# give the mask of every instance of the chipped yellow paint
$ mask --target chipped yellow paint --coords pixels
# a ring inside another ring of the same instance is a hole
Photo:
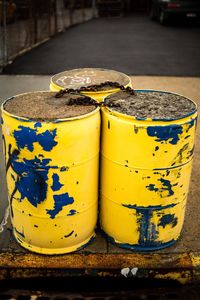
[[[102,107],[102,135],[101,158],[101,226],[104,231],[108,236],[111,242],[115,243],[124,248],[140,250],[156,250],[173,244],[179,237],[183,225],[191,172],[197,116],[196,109],[189,115],[179,119],[171,120],[162,120],[140,119],[117,112],[108,107]],[[145,92],[152,92],[148,90]]]
[[[44,254],[60,254],[75,251],[87,244],[95,235],[94,231],[96,224],[97,217],[98,183],[99,144],[100,130],[100,117],[99,108],[94,109],[92,112],[78,117],[57,120],[49,122],[39,122],[15,116],[5,111],[2,106],[3,129],[5,154],[7,166],[7,181],[13,229],[17,241],[24,247],[32,251]],[[29,141],[33,133],[34,139]]]
[[[166,270],[163,272],[167,272],[164,274],[158,272],[160,271],[150,271],[151,276],[153,273],[153,277],[156,279],[165,279],[177,281],[181,283],[182,284],[186,284],[191,282],[192,280],[192,272],[188,270],[183,270],[171,272],[172,271],[168,272]]]

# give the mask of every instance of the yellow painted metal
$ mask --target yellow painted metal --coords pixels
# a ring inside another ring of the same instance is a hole
[[[109,75],[109,73],[116,73],[121,80],[119,83],[121,83],[126,87],[132,87],[131,78],[125,74],[115,71],[103,69],[93,68],[85,68],[83,69],[78,69],[65,71],[55,75],[51,78],[50,86],[50,90],[53,91],[60,91],[61,89],[70,88],[76,89],[85,86],[96,84],[107,81],[111,81]],[[104,98],[111,94],[119,91],[119,89],[115,88],[110,88],[110,89],[94,92],[81,92],[81,93],[90,97],[98,101],[99,102],[103,102]],[[93,72],[94,73],[96,71],[101,72],[101,77],[105,72],[105,74],[102,78],[102,80],[97,76],[95,81]],[[72,71],[76,71],[73,76],[69,75],[68,73]]]
[[[44,254],[60,254],[75,251],[85,246],[95,235],[94,230],[96,225],[97,215],[98,185],[98,172],[100,125],[100,113],[98,107],[90,113],[81,116],[48,122],[39,122],[15,116],[5,111],[2,105],[4,151],[6,159],[7,173],[8,196],[10,203],[11,215],[14,234],[18,242],[24,247],[32,251]]]
[[[110,239],[110,241],[128,249],[147,250],[156,250],[173,244],[179,238],[183,223],[191,171],[197,115],[196,109],[189,115],[179,119],[163,120],[139,119],[116,112],[109,108],[103,106],[102,111],[102,136],[101,159],[101,227]],[[152,92],[148,90],[145,92]]]

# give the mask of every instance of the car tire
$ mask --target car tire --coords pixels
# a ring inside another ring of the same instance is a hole
[[[162,10],[159,12],[159,22],[161,25],[165,25],[167,23],[166,16],[165,12]]]

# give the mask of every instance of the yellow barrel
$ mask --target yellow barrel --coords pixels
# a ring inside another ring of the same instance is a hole
[[[126,87],[131,87],[131,81],[130,77],[123,73],[117,71],[104,69],[100,68],[83,68],[79,69],[68,70],[54,75],[51,79],[50,86],[50,90],[55,91],[59,91],[62,89],[78,89],[82,87],[87,87],[93,85],[97,85],[103,83],[107,81],[113,82],[117,82],[122,85]],[[111,87],[106,89],[93,92],[80,92],[100,102],[104,100],[105,97],[111,94],[119,91],[119,89]]]
[[[101,212],[100,219],[101,227],[111,242],[119,245],[120,247],[145,251],[161,249],[174,243],[180,235],[183,223],[189,185],[194,145],[195,130],[197,119],[196,104],[195,109],[190,113],[179,119],[160,119],[138,118],[115,111],[111,108],[107,107],[102,107],[102,136],[101,159]],[[149,93],[154,91],[147,90],[143,91],[139,90],[138,92],[145,92]]]
[[[42,101],[46,98],[54,99],[55,93],[50,92],[25,93],[9,99],[2,106],[2,123],[4,147],[6,162],[8,192],[14,236],[20,245],[32,251],[44,254],[60,254],[78,250],[87,245],[95,236],[94,230],[96,225],[97,217],[98,185],[98,172],[100,125],[100,115],[99,108],[93,107],[89,113],[61,119],[44,120],[27,118],[9,112],[8,106],[11,102],[16,100],[16,104],[20,106],[20,101],[28,100],[32,98]],[[61,102],[60,98],[54,101]]]

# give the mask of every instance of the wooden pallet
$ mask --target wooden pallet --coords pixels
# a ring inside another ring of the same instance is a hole
[[[121,276],[139,278],[168,279],[176,280],[183,284],[190,283],[200,282],[200,217],[200,205],[193,203],[193,199],[190,197],[188,203],[184,228],[180,240],[172,246],[159,251],[154,252],[140,253],[122,249],[115,246],[106,241],[99,231],[95,240],[86,248],[78,252],[72,254],[48,256],[35,254],[24,249],[17,244],[12,234],[12,227],[9,219],[0,235],[0,280],[7,279],[43,277],[48,275],[53,277],[62,276],[78,276],[82,275],[101,276],[112,276],[119,277]]]

